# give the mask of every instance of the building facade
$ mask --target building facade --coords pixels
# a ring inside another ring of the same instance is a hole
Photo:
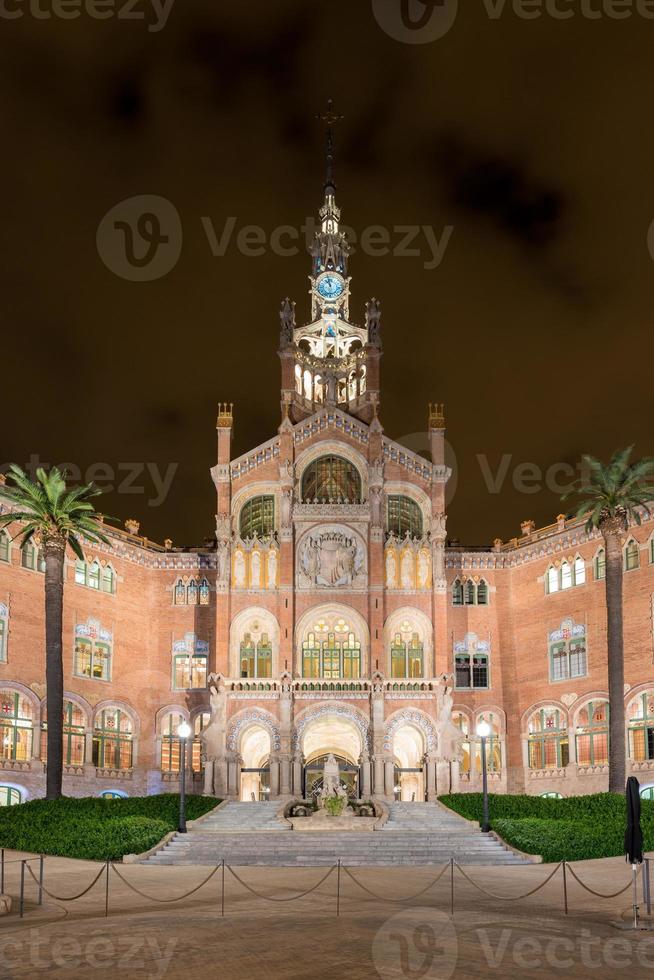
[[[444,407],[429,406],[430,460],[412,452],[385,435],[380,418],[381,309],[374,298],[366,304],[363,327],[351,319],[347,240],[340,230],[334,183],[329,172],[319,226],[311,251],[311,309],[307,324],[297,322],[294,303],[285,299],[280,312],[281,424],[273,437],[240,458],[232,458],[233,406],[220,405],[217,420],[217,457],[211,473],[217,494],[214,546],[188,551],[149,542],[129,520],[124,531],[108,531],[112,546],[87,546],[85,563],[67,556],[64,596],[64,792],[69,795],[139,795],[177,789],[179,781],[179,722],[190,720],[194,734],[188,776],[195,790],[243,799],[305,796],[319,786],[325,755],[334,752],[353,795],[427,800],[452,790],[480,789],[481,755],[475,727],[482,718],[491,725],[486,754],[493,791],[570,795],[607,789],[608,735],[606,616],[602,540],[563,516],[542,531],[524,521],[519,538],[480,551],[451,545],[446,537]],[[45,792],[46,738],[43,578],[37,546],[18,547],[14,528],[0,534],[0,803],[14,803]],[[625,646],[628,770],[654,785],[654,522],[644,521],[625,541]]]

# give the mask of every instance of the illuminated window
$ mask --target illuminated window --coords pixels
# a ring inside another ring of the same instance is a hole
[[[562,590],[565,590],[571,588],[573,584],[572,569],[570,565],[567,561],[563,561],[560,570],[560,586]]]
[[[97,621],[91,620],[86,624],[81,624],[76,627],[74,658],[74,674],[81,677],[107,681],[111,676],[112,644],[112,634],[107,630],[103,629]]]
[[[207,682],[207,655],[202,653],[185,654],[176,654],[173,659],[173,690],[185,690],[206,688]]]
[[[69,700],[65,700],[63,714],[63,764],[82,766],[85,761],[86,740],[85,742],[86,725],[84,713],[80,707]],[[47,719],[42,723],[41,742],[41,760],[47,763]]]
[[[355,679],[361,677],[361,645],[352,631],[345,632],[348,625],[339,620],[340,629],[329,631],[325,634],[320,623],[315,630],[310,632],[302,645],[302,672],[304,677],[321,677],[327,679]]]
[[[169,712],[164,718],[162,723],[161,768],[162,772],[170,772],[179,773],[180,769],[180,739],[177,733],[180,725],[185,719],[181,713]]]
[[[586,580],[586,573],[585,562],[583,558],[577,555],[574,565],[574,581],[577,586],[584,584]]]
[[[21,793],[17,788],[13,787],[0,785],[0,806],[11,806],[21,803]]]
[[[393,495],[387,497],[387,530],[394,533],[399,537],[404,538],[408,532],[411,537],[421,538],[423,534],[423,520],[421,508],[415,501],[406,496]]]
[[[559,572],[557,568],[551,565],[547,572],[547,589],[548,593],[554,593],[559,591]]]
[[[561,711],[557,708],[548,706],[539,709],[531,715],[528,724],[528,743],[529,769],[542,769],[561,768],[567,766],[569,759],[569,748],[567,724]]]
[[[241,509],[239,522],[240,536],[243,540],[256,536],[260,538],[270,537],[274,531],[274,520],[275,516],[274,495],[261,495],[252,498],[245,503]]]
[[[418,633],[411,632],[410,624],[406,624],[408,628],[394,635],[391,645],[391,676],[398,678],[418,678],[423,676],[423,646]]]
[[[490,728],[490,734],[486,738],[486,763],[488,772],[500,772],[502,766],[501,753],[500,730],[499,722],[493,713],[489,712],[479,716],[478,721],[486,721]],[[476,767],[478,772],[482,771],[481,743],[481,739],[478,737],[478,750],[476,753]]]
[[[30,760],[32,753],[33,723],[33,710],[32,705],[26,697],[13,690],[0,690],[0,760],[26,762]]]
[[[210,602],[210,589],[209,584],[206,578],[203,578],[200,583],[199,590],[199,602],[201,606],[208,606]]]
[[[192,768],[194,772],[201,772],[203,768],[203,755],[202,732],[210,725],[211,717],[210,712],[203,712],[195,717],[194,722],[194,734],[192,750]]]
[[[609,739],[608,726],[609,706],[607,701],[595,701],[582,708],[578,715],[576,737],[577,761],[579,765],[608,765],[608,753]]]
[[[640,762],[654,759],[654,691],[649,691],[638,695],[630,704],[627,713],[629,744],[629,756],[632,760]]]
[[[133,762],[133,728],[131,719],[125,711],[117,707],[110,707],[102,710],[96,719],[93,738],[93,764],[99,768],[106,768],[124,770],[132,768]]]
[[[315,460],[309,464],[302,475],[301,498],[303,502],[359,504],[362,500],[361,476],[355,465],[345,458],[334,455],[327,455]]]
[[[99,562],[95,561],[88,567],[87,586],[90,588],[98,590],[100,589],[100,581],[101,577]]]
[[[550,677],[551,681],[557,681],[586,676],[587,672],[586,637],[584,624],[574,624],[572,620],[565,620],[560,628],[552,632],[549,637]]]

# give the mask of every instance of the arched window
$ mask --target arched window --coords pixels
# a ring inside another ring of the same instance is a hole
[[[77,584],[86,585],[87,577],[87,568],[86,563],[78,558],[75,563],[75,583]]]
[[[638,542],[633,539],[631,539],[627,544],[624,551],[624,567],[626,571],[632,570],[638,568],[640,564],[640,555]]]
[[[461,748],[460,772],[466,774],[470,772],[471,764],[471,749],[469,737],[470,732],[469,727],[469,719],[462,711],[454,711],[452,714],[452,722],[460,731],[462,736],[462,740],[460,744]]]
[[[0,785],[0,806],[10,806],[20,804],[22,798],[20,790],[14,787],[4,785]]]
[[[7,647],[8,625],[8,607],[4,604],[0,602],[0,662],[7,662]]]
[[[564,799],[561,793],[553,791],[549,791],[540,794],[541,798],[554,799]]]
[[[463,585],[460,579],[458,578],[453,582],[452,597],[453,605],[458,606],[463,605],[464,598]]]
[[[195,717],[194,722],[194,734],[192,750],[192,768],[194,772],[201,772],[203,768],[202,760],[203,748],[201,735],[205,728],[209,726],[211,718],[210,712],[203,712]]]
[[[88,587],[98,590],[100,589],[101,574],[99,562],[94,560],[88,568],[87,581]]]
[[[423,518],[420,506],[411,498],[401,495],[392,495],[387,497],[387,530],[394,533],[403,539],[408,532],[411,537],[419,538],[423,537]]]
[[[199,604],[202,606],[208,606],[210,602],[210,589],[209,584],[206,578],[203,578],[200,583],[199,590]]]
[[[241,509],[239,522],[240,536],[243,540],[256,536],[260,538],[270,537],[274,533],[275,508],[273,495],[259,495],[248,500]]]
[[[105,629],[95,620],[90,620],[85,624],[80,624],[76,627],[74,657],[74,674],[81,677],[107,681],[111,678],[112,644],[112,633]]]
[[[605,551],[602,547],[596,554],[594,562],[594,574],[596,580],[600,580],[605,579],[606,573],[606,560]]]
[[[465,584],[464,589],[465,605],[475,605],[477,600],[477,590],[476,585],[473,579],[468,579]]]
[[[99,798],[110,800],[121,799],[125,799],[129,798],[129,794],[124,791],[120,790],[115,790],[107,789],[109,790],[104,790],[99,793]]]
[[[36,569],[36,549],[30,540],[21,546],[21,564],[23,568],[34,570]]]
[[[640,693],[629,705],[627,713],[629,745],[629,756],[632,760],[640,762],[654,759],[654,691]]]
[[[401,623],[399,630],[395,633],[391,642],[391,676],[395,678],[419,678],[424,676],[424,648],[418,632],[413,631],[410,622]]]
[[[84,764],[86,746],[85,741],[86,725],[84,712],[78,705],[67,699],[64,701],[63,720],[63,762],[67,765],[80,766]],[[41,739],[41,760],[47,763],[47,719],[42,722]]]
[[[102,591],[111,594],[113,594],[115,590],[115,575],[111,566],[108,565],[104,567],[102,574]]]
[[[585,626],[581,624],[576,624],[570,619],[563,622],[560,628],[549,634],[550,681],[557,681],[586,676],[587,672],[587,662]]]
[[[487,722],[490,728],[490,734],[486,738],[486,763],[488,772],[501,772],[502,764],[501,753],[500,728],[498,720],[492,712],[488,712],[478,717],[477,723],[482,720]],[[482,771],[481,746],[481,739],[478,737],[479,749],[476,755],[476,767],[478,772]]]
[[[579,711],[577,719],[576,741],[577,755],[577,761],[579,765],[603,765],[608,764],[608,746],[609,742],[608,725],[609,706],[607,701],[595,701],[589,703]]]
[[[488,605],[488,597],[489,593],[488,589],[488,585],[483,578],[478,584],[477,589],[477,605]]]
[[[564,715],[557,707],[547,706],[539,709],[532,714],[528,723],[528,746],[529,768],[538,770],[554,768],[561,768],[567,766],[569,761],[569,750],[568,731]]]
[[[174,594],[174,605],[186,605],[186,587],[183,581],[180,579],[175,583]]]
[[[161,772],[168,772],[179,773],[180,769],[180,739],[177,733],[180,725],[184,721],[184,717],[181,713],[175,712],[169,712],[164,716],[161,727],[162,736],[161,751]]]
[[[31,758],[32,752],[33,726],[33,707],[30,701],[23,695],[13,690],[3,689],[0,693],[0,760],[27,762]]]
[[[131,769],[133,764],[133,727],[131,718],[123,709],[116,707],[109,707],[102,710],[96,718],[93,739],[93,763],[96,767],[121,770]]]
[[[361,477],[355,465],[345,458],[335,455],[327,455],[310,462],[302,474],[301,493],[302,501],[308,503],[341,503],[357,504],[362,502],[362,490]]]
[[[344,620],[339,619],[332,629],[322,620],[315,624],[302,645],[302,673],[304,677],[312,678],[339,679],[355,679],[361,677],[361,644]]]
[[[561,589],[564,590],[571,588],[573,584],[572,569],[568,561],[563,561],[561,564],[560,575],[561,585]]]
[[[4,529],[0,533],[0,562],[10,562],[10,538],[8,533]]]
[[[574,581],[576,586],[584,584],[586,580],[586,573],[585,560],[580,556],[576,556],[574,564]]]
[[[547,593],[553,593],[559,591],[559,570],[554,566],[550,566],[547,572],[547,576],[546,580],[547,584]]]
[[[187,605],[197,605],[199,601],[199,590],[196,581],[193,579],[191,579],[188,584],[187,589]]]
[[[183,640],[173,642],[173,690],[182,690],[204,689],[207,685],[207,668],[209,647],[206,641],[198,640],[195,634],[188,633]]]

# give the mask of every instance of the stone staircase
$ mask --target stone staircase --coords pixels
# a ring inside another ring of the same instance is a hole
[[[198,865],[215,866],[223,860],[232,865],[291,866],[329,866],[340,860],[346,866],[379,866],[442,865],[454,857],[461,865],[511,865],[528,863],[524,858],[508,850],[490,835],[483,834],[475,827],[437,803],[391,803],[389,818],[381,831],[361,832],[289,833],[289,828],[278,816],[283,807],[277,802],[249,803],[230,802],[205,818],[186,834],[177,834],[163,847],[143,862],[152,865]]]

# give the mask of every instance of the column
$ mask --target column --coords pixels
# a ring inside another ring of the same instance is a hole
[[[297,799],[302,798],[302,775],[303,761],[301,756],[297,755],[293,758],[292,769],[292,793]]]
[[[388,799],[394,799],[395,774],[395,767],[392,759],[387,758],[384,760],[385,794]]]
[[[279,797],[280,783],[280,778],[279,763],[277,759],[271,757],[269,765],[270,769],[270,795],[271,799]]]
[[[361,795],[364,800],[369,798],[371,794],[371,765],[369,756],[367,754],[363,754],[360,760],[362,785],[361,786]]]
[[[280,758],[280,795],[286,797],[291,795],[291,761],[289,756],[284,754]]]

